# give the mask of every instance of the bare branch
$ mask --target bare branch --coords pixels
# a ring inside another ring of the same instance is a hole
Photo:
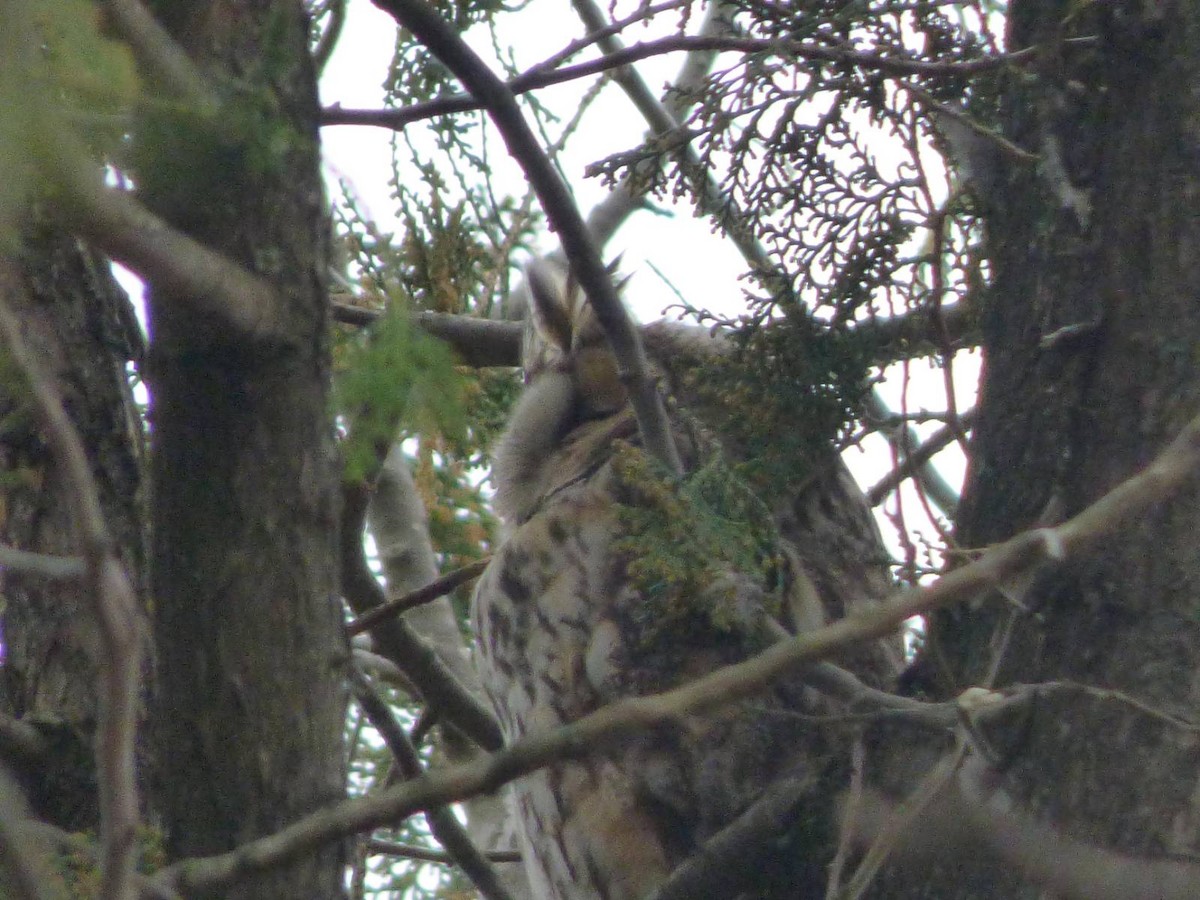
[[[465,365],[476,367],[503,366],[516,366],[520,364],[521,327],[519,323],[483,319],[472,316],[448,314],[429,311],[419,311],[413,314],[413,319],[420,328],[450,345]],[[360,307],[345,303],[334,303],[333,308],[333,319],[350,325],[369,326],[381,316],[381,311]]]
[[[805,777],[783,779],[776,783],[732,823],[713,836],[694,854],[674,870],[649,900],[692,900],[703,897],[740,897],[740,891],[752,885],[756,877],[760,877],[759,859],[776,850],[770,838],[787,831],[803,813],[799,804],[811,794],[811,785]]]
[[[56,463],[71,486],[72,518],[86,568],[88,589],[82,594],[90,600],[101,638],[97,663],[101,679],[96,744],[101,834],[101,898],[122,900],[133,895],[134,843],[138,814],[134,760],[142,629],[137,603],[106,526],[97,489],[83,445],[64,408],[58,388],[26,346],[19,323],[5,298],[16,278],[11,271],[0,271],[0,328],[10,356],[29,382],[35,413]]]
[[[650,376],[647,361],[637,332],[622,304],[613,281],[568,190],[525,121],[512,93],[434,10],[420,0],[375,0],[376,5],[396,18],[433,52],[487,108],[515,160],[520,164],[537,195],[571,265],[572,274],[590,301],[616,358],[622,382],[627,386],[646,451],[675,474],[683,469],[667,424],[665,409],[654,379]]]
[[[931,463],[932,457],[956,440],[961,430],[971,427],[976,417],[974,409],[956,416],[957,427],[949,426],[940,429],[923,442],[919,441],[916,431],[904,422],[893,428],[884,427],[879,429],[898,453],[901,463],[874,485],[866,494],[871,506],[877,506],[907,478],[916,476],[928,495],[945,515],[952,517],[957,506],[958,495]],[[883,422],[892,414],[877,393],[872,391],[867,400],[869,418]]]
[[[896,848],[902,846],[911,835],[920,833],[915,824],[937,814],[930,809],[943,796],[966,752],[964,746],[960,744],[927,773],[904,801],[893,807],[881,807],[873,791],[863,790],[854,821],[843,823],[843,828],[853,829],[853,840],[869,842],[868,848],[850,881],[840,895],[845,900],[860,900],[870,887],[879,871]]]
[[[150,283],[194,306],[197,322],[205,322],[211,341],[224,344],[234,340],[252,341],[261,346],[281,346],[287,339],[282,316],[282,301],[272,286],[230,260],[180,232],[141,206],[128,192],[103,187],[98,167],[90,163],[79,142],[62,129],[44,138],[49,148],[43,156],[48,176],[61,187],[56,203],[64,225],[143,277]]]
[[[451,809],[445,805],[431,805],[424,813],[432,834],[488,900],[511,900],[511,896],[498,879],[489,862],[473,843]],[[366,677],[359,672],[353,672],[351,679],[356,698],[371,722],[384,740],[393,756],[402,775],[407,779],[419,778],[423,770],[419,754],[387,706]]]
[[[372,839],[366,842],[367,853],[387,855],[445,864],[454,864],[455,860],[447,853],[427,848],[376,839]],[[520,863],[522,858],[520,854],[514,851],[491,851],[484,854],[489,861],[495,863]]]
[[[414,314],[414,322],[427,333],[447,343],[456,353],[464,365],[475,367],[511,367],[520,365],[521,326],[515,322],[483,319],[472,316],[420,311]],[[891,318],[857,323],[849,327],[870,349],[871,355],[878,364],[900,359],[927,356],[934,352],[928,317],[923,313],[914,313]],[[597,206],[588,217],[588,227],[599,241],[606,240],[637,206],[636,201],[631,202],[621,187],[610,198]],[[380,317],[380,311],[344,302],[334,302],[332,310],[334,320],[350,325],[368,327]],[[969,338],[970,314],[954,305],[943,312],[952,338],[957,342]]]
[[[765,689],[782,674],[860,642],[891,634],[905,619],[972,598],[1044,563],[1058,563],[1113,532],[1119,525],[1169,499],[1200,470],[1200,420],[1199,416],[1146,468],[1061,525],[1023,533],[983,553],[977,561],[952,572],[931,585],[901,591],[881,605],[861,609],[845,619],[774,646],[748,661],[724,668],[666,693],[621,700],[557,730],[531,734],[504,750],[474,762],[431,771],[419,779],[393,787],[371,797],[345,801],[226,854],[178,863],[162,873],[185,889],[211,889],[231,882],[242,873],[284,863],[314,847],[409,815],[432,804],[453,802],[490,790],[555,760],[587,754],[608,742],[658,724],[723,705]]]
[[[879,366],[906,359],[931,356],[941,351],[946,340],[955,348],[978,345],[979,341],[974,313],[969,303],[961,302],[939,309],[940,324],[933,322],[928,311],[921,309],[885,318],[874,318],[849,325],[849,329],[866,349],[872,361]]]
[[[417,687],[426,703],[485,750],[494,750],[502,745],[501,732],[493,716],[466,686],[457,679],[431,645],[416,634],[401,619],[385,618],[370,629],[373,640],[380,653],[398,665]],[[369,489],[366,484],[345,484],[343,488],[343,517],[341,525],[341,560],[343,591],[353,610],[360,616],[388,602],[384,592],[367,565],[361,543]]]
[[[606,53],[603,57],[574,65],[547,70],[542,63],[503,85],[513,96],[617,69],[648,58],[674,52],[721,52],[770,53],[807,60],[840,63],[895,76],[918,75],[968,75],[1024,63],[1037,56],[1039,47],[1031,47],[1012,53],[994,55],[972,60],[936,62],[889,56],[791,40],[743,37],[728,35],[675,35],[653,41],[642,42]],[[323,125],[367,125],[399,130],[414,122],[442,115],[489,108],[489,104],[472,91],[472,95],[459,95],[411,105],[401,109],[355,110],[336,106],[324,109],[321,120]],[[606,21],[598,33],[606,38],[612,32]]]
[[[66,581],[77,581],[86,576],[86,567],[83,560],[77,557],[62,557],[28,551],[0,544],[0,567],[14,573],[33,575],[51,580]]]
[[[348,633],[352,636],[370,629],[378,622],[390,617],[399,615],[410,609],[427,603],[451,592],[480,575],[489,563],[491,558],[487,557],[448,573],[425,586],[402,596],[388,601],[357,618],[347,626]]]

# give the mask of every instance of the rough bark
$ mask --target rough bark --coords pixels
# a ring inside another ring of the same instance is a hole
[[[1195,148],[1200,140],[1200,21],[1195,3],[1107,7],[1073,18],[1070,4],[1021,1],[1010,7],[1010,50],[1041,43],[1046,48],[1034,79],[1011,79],[1002,108],[1008,137],[1042,159],[1036,167],[1014,168],[996,197],[990,224],[996,278],[983,316],[985,373],[968,483],[960,511],[957,536],[966,547],[984,547],[1032,525],[1069,516],[1142,467],[1200,408],[1195,349],[1200,336],[1199,226],[1194,214],[1200,178]],[[1195,585],[1200,575],[1200,506],[1194,489],[1107,542],[1102,549],[1002,596],[938,615],[932,623],[923,684],[943,696],[984,681],[995,666],[998,684],[1066,680],[1122,691],[1166,713],[1194,720],[1200,647]],[[1115,700],[1059,691],[1036,705],[1029,720],[991,735],[1001,757],[1003,790],[1029,815],[1078,840],[1144,857],[1194,856],[1200,836],[1196,736]],[[881,894],[900,897],[975,898],[1044,896],[1009,860],[993,869],[957,853],[933,868],[899,875]],[[1062,37],[1097,34],[1095,43],[1065,44]]]
[[[275,285],[283,308],[284,339],[267,348],[242,335],[224,334],[179,296],[151,287],[153,428],[153,548],[151,565],[160,679],[155,719],[159,786],[170,858],[215,853],[274,830],[344,795],[343,730],[347,650],[335,577],[336,522],[333,435],[328,403],[329,358],[326,284],[328,230],[318,163],[316,91],[300,4],[250,0],[163,5],[167,24],[222,95],[221,121],[174,121],[158,131],[152,118],[143,127],[139,187],[146,202],[173,224]],[[343,849],[334,846],[222,893],[221,897],[341,897]]]
[[[89,452],[107,522],[135,587],[142,588],[145,556],[141,482],[142,432],[125,371],[125,361],[139,355],[141,338],[126,295],[114,281],[107,263],[67,234],[34,225],[21,238],[20,249],[0,260],[0,287],[4,301],[22,321],[25,339],[52,374]],[[0,710],[35,726],[44,740],[43,753],[34,759],[4,758],[18,770],[35,815],[71,831],[97,828],[96,779],[91,747],[97,712],[95,650],[98,637],[76,581],[52,580],[10,569],[3,572],[2,623],[3,665],[0,669]],[[5,376],[0,403],[5,425],[0,435],[0,469],[3,473],[0,540],[11,547],[62,557],[78,556],[79,550],[67,486],[29,414],[18,378]]]

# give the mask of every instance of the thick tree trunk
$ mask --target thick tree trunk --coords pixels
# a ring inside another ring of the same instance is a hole
[[[1008,136],[1042,158],[1038,165],[1012,171],[990,220],[996,279],[984,315],[986,368],[967,490],[962,501],[958,535],[964,547],[984,547],[1031,526],[1072,515],[1145,465],[1200,408],[1196,347],[1200,345],[1200,221],[1194,216],[1200,185],[1200,9],[1188,2],[1095,8],[1080,18],[1074,5],[1020,0],[1011,5],[1010,49],[1039,44],[1045,48],[1034,79],[1012,78],[1003,107]],[[998,672],[997,685],[1065,680],[1121,691],[1165,713],[1194,721],[1200,668],[1200,616],[1198,612],[1200,505],[1194,489],[1109,540],[1102,547],[1009,593],[944,613],[931,622],[929,655],[934,689],[949,696]],[[1044,695],[1022,726],[990,735],[1006,767],[1002,787],[1033,819],[1097,846],[1145,856],[1195,855],[1200,837],[1196,735],[1116,700],[1061,689]],[[944,859],[937,873],[908,873],[883,891],[891,897],[1044,897],[1010,861],[988,873],[962,855]],[[1065,43],[1064,36],[1099,35],[1097,42]]]
[[[25,340],[53,377],[89,455],[108,526],[135,587],[142,588],[145,556],[141,480],[142,432],[125,371],[125,361],[138,355],[141,339],[127,297],[113,279],[108,263],[62,232],[33,225],[22,236],[20,250],[0,260],[0,288],[4,302],[22,322]],[[3,572],[2,621],[3,664],[0,668],[0,711],[34,725],[45,739],[44,753],[25,761],[0,752],[1,762],[16,766],[35,814],[70,831],[98,828],[92,740],[97,716],[96,628],[78,582],[54,580],[9,569]],[[3,485],[0,507],[0,540],[11,547],[64,557],[80,556],[69,488],[34,425],[25,393],[11,375],[4,377],[0,405],[0,469]]]
[[[155,721],[168,852],[172,858],[215,853],[271,831],[344,795],[343,733],[347,650],[335,576],[335,457],[328,399],[329,357],[325,279],[328,233],[318,159],[316,91],[300,4],[245,0],[168,5],[169,24],[223,97],[220,120],[175,121],[159,132],[148,122],[139,185],[147,202],[176,225],[274,284],[285,306],[282,346],[266,347],[226,334],[163,290],[152,290],[153,504],[152,572],[160,679]],[[330,846],[283,869],[240,884],[222,898],[336,897],[342,895],[342,848]],[[156,134],[184,134],[178,145],[154,145]]]

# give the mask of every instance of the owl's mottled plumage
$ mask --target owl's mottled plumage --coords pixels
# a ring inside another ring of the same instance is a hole
[[[629,473],[654,470],[637,464],[637,428],[604,336],[588,306],[557,269],[541,263],[529,273],[533,299],[525,361],[528,386],[495,453],[496,506],[508,530],[477,589],[473,607],[484,683],[508,741],[572,721],[618,698],[664,690],[754,654],[782,631],[813,626],[855,604],[882,596],[888,586],[878,534],[859,490],[831,451],[824,478],[809,479],[805,489],[774,504],[767,528],[778,544],[765,550],[763,565],[737,566],[722,558],[672,585],[637,576],[640,553],[662,552],[631,531],[656,492]],[[819,798],[819,783],[843,767],[843,735],[808,718],[833,711],[797,677],[781,681],[772,692],[536,772],[512,785],[512,800],[524,835],[523,850],[534,896],[548,900],[641,900],[654,892],[672,870],[782,779]],[[745,861],[759,897],[809,896],[829,857],[803,858],[806,847],[829,847],[828,829],[797,827]],[[704,329],[661,323],[643,330],[647,351],[669,393],[677,387],[673,365],[728,351]],[[673,434],[687,469],[702,465],[718,450],[722,411],[691,408],[682,392],[672,417]],[[828,823],[828,809],[806,817]]]

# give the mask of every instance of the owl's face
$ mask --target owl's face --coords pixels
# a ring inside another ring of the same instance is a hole
[[[607,338],[593,308],[567,271],[552,263],[540,261],[528,267],[526,275],[531,299],[523,341],[523,362],[526,384],[531,384],[548,371],[569,373],[576,392],[575,399],[580,420],[592,419],[618,412],[626,403],[628,396]]]

